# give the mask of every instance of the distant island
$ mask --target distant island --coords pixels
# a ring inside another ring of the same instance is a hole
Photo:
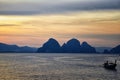
[[[0,43],[0,53],[33,53],[37,51],[37,48],[31,47],[26,46],[20,47],[16,45],[10,45],[2,43]]]
[[[97,47],[97,48],[92,46],[86,42],[82,42],[80,45],[80,41],[74,38],[71,39],[65,43],[61,46],[60,45],[58,41],[53,38],[51,38],[46,42],[44,43],[42,47],[37,48],[31,47],[26,46],[20,47],[16,45],[10,45],[2,43],[0,43],[0,53],[120,53],[120,45],[117,46],[113,48],[105,47],[106,48],[102,47]],[[96,51],[96,49],[101,49],[104,51],[100,52]]]
[[[39,48],[37,52],[40,53],[96,53],[96,52],[95,48],[91,46],[86,42],[83,42],[80,46],[80,42],[76,39],[74,39],[74,38],[70,40],[66,43],[64,43],[61,47],[60,45],[57,40],[56,40],[52,38],[50,38],[47,42],[43,44],[43,46]]]

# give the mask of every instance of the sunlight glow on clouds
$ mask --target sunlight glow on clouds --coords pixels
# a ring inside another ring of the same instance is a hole
[[[101,11],[90,11],[76,12],[64,14],[53,14],[35,15],[29,15],[25,16],[19,15],[0,15],[0,42],[4,42],[6,43],[24,45],[37,46],[41,46],[48,38],[53,37],[57,39],[62,44],[71,38],[76,37],[74,38],[78,38],[81,41],[86,41],[93,45],[94,46],[115,46],[115,45],[120,43],[120,11],[118,10],[103,10]]]

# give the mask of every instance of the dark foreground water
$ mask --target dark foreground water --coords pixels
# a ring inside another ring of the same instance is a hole
[[[102,64],[107,60],[113,61],[117,58],[116,55],[112,55],[94,54],[6,54],[2,53],[4,54],[0,54],[0,80],[120,80],[120,58],[118,61],[117,71],[107,70],[103,68]]]

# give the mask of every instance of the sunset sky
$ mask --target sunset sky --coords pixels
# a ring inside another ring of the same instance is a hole
[[[36,47],[42,46],[42,44],[52,37],[59,41],[61,45],[65,42],[72,38],[77,38],[81,42],[86,41],[93,46],[97,47],[100,46],[104,46],[113,47],[119,44],[120,44],[120,0],[0,0],[0,42],[3,43],[12,44],[16,44],[20,46],[26,46],[24,45]]]

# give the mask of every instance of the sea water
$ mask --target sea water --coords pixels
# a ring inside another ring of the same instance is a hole
[[[53,53],[55,54],[47,53],[49,54],[41,53],[42,54],[34,53],[1,53],[0,56],[0,80],[120,80],[120,57],[119,59],[118,55],[100,54],[74,54],[76,53],[68,54],[63,54]],[[114,62],[115,59],[117,59],[117,64],[116,70],[108,70],[103,67],[103,63],[107,60],[111,62]]]

